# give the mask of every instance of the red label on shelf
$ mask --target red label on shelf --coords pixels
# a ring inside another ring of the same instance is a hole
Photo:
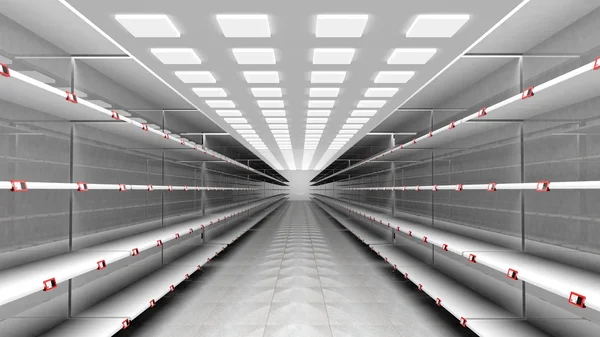
[[[190,234],[192,234],[194,230],[192,229],[194,228],[190,228],[189,231]]]
[[[408,231],[408,236],[411,236],[412,238],[412,231]]]
[[[550,191],[550,181],[538,181],[536,187],[536,191],[539,192],[546,192]]]
[[[142,124],[142,130],[144,131],[148,131],[148,127],[147,124]]]
[[[184,277],[185,277],[186,280],[189,280],[189,274],[186,273]]]
[[[48,291],[53,289],[57,287],[57,283],[55,278],[53,278],[43,281],[43,285],[44,285],[43,291]]]
[[[88,186],[86,182],[77,182],[77,191],[82,192],[87,192],[88,190]]]
[[[77,104],[78,102],[77,96],[73,93],[68,91],[66,91],[66,100],[72,103],[73,103]]]
[[[125,319],[122,323],[122,329],[126,329],[130,326],[131,322],[131,320],[127,318],[128,319]]]
[[[497,187],[497,183],[493,182],[491,183],[489,183],[487,187],[487,191],[490,192],[496,192],[497,190],[496,185]]]
[[[459,191],[463,191],[463,184],[457,184],[455,190],[456,191],[461,192]]]
[[[157,240],[157,247],[159,247],[163,245],[162,240]]]
[[[532,86],[523,91],[522,95],[522,99],[526,99],[531,97],[534,96],[534,86]]]
[[[569,303],[570,303],[581,308],[585,308],[586,307],[585,304],[586,296],[573,292],[571,292],[568,299]]]
[[[148,185],[147,191],[153,191],[153,186],[152,185]]]
[[[422,291],[423,286],[421,286],[423,285],[419,283],[418,286],[418,290],[421,291]]]
[[[163,135],[164,140],[165,139],[170,139],[169,134],[165,133]]]
[[[118,185],[119,187],[119,191],[123,192],[127,190],[126,185],[124,184],[120,184]]]
[[[170,292],[173,292],[175,289],[174,285],[170,285],[169,290],[170,288]]]
[[[468,260],[473,263],[476,263],[476,255],[472,254],[469,254]]]
[[[139,255],[139,249],[137,248],[133,248],[132,251],[132,256],[136,256]]]
[[[105,260],[101,260],[97,262],[97,270],[101,270],[105,268],[106,268],[107,264]]]
[[[111,110],[111,118],[112,118],[116,120],[120,120],[120,116],[117,111],[113,110]]]
[[[150,300],[149,304],[149,308],[153,308],[155,305],[155,300],[153,299],[151,300]]]
[[[173,189],[172,185],[168,185],[168,191],[173,191]]]
[[[405,279],[409,279],[408,274],[409,273],[405,273]]]
[[[461,317],[459,323],[460,321],[460,325],[464,327],[467,327],[467,319],[463,317]]]
[[[438,185],[434,185],[432,189],[434,191],[438,191]]]
[[[11,191],[14,192],[26,192],[28,191],[27,182],[23,180],[12,180],[10,181],[11,185]]]
[[[441,299],[440,298],[436,298],[436,304],[439,306],[441,306]]]
[[[487,107],[486,109],[485,107],[481,109],[478,113],[478,117],[482,117],[487,115]]]
[[[10,77],[10,71],[8,66],[2,63],[0,63],[0,75],[4,77]]]
[[[432,131],[429,131],[428,138],[434,137],[433,136]]]
[[[426,240],[428,240],[427,236],[423,236],[422,242],[423,241],[425,243],[429,242]]]
[[[179,233],[175,233],[175,239],[179,239],[180,238],[180,234]]]
[[[517,280],[518,278],[517,276],[518,272],[517,270],[511,269],[509,268],[507,273],[507,277],[508,277],[514,280]]]
[[[455,125],[455,121],[452,121],[449,125],[449,129],[452,129],[456,127]]]
[[[442,244],[442,250],[444,251],[448,251],[448,245],[446,244]]]

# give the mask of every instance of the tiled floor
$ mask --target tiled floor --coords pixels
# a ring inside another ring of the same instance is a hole
[[[150,310],[134,321],[130,328],[122,332],[120,336],[205,337],[229,337],[298,336],[317,337],[324,336],[347,337],[372,336],[376,337],[397,336],[415,337],[454,336],[473,336],[468,329],[460,327],[456,319],[440,308],[426,295],[419,292],[366,247],[312,203],[295,201],[286,203],[207,265],[203,270]]]

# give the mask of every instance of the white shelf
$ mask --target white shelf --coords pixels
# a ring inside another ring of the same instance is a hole
[[[243,213],[249,210],[270,205],[281,199],[281,196],[273,196],[265,199],[217,213],[186,221],[170,226],[149,231],[83,249],[0,271],[0,306],[44,289],[44,281],[54,278],[57,286],[70,279],[83,274],[97,270],[99,261],[104,260],[107,265],[126,258],[133,255],[133,249],[137,248],[141,252],[157,246],[157,240],[162,240],[163,244],[176,238],[176,232],[181,237],[191,234],[190,229],[195,232],[201,230],[203,226],[209,227],[211,220],[215,226],[222,223],[225,216],[230,217],[234,214],[238,216],[245,216]]]
[[[468,259],[475,255],[475,262],[489,267],[503,274],[508,274],[510,268],[517,271],[517,279],[521,280],[539,287],[565,299],[570,300],[572,292],[585,296],[584,306],[588,308],[600,311],[600,274],[552,261],[474,239],[465,237],[445,231],[426,226],[419,225],[392,217],[386,214],[379,213],[350,204],[319,196],[319,199],[343,209],[354,211],[375,219],[374,223],[387,227],[388,222],[393,229],[399,227],[401,232],[406,234],[411,233],[414,238],[422,240],[427,236],[427,244],[431,244]]]
[[[127,320],[132,321],[151,306],[151,302],[157,303],[163,297],[175,288],[182,282],[226,248],[227,244],[215,243],[213,240],[199,246],[191,252],[161,268],[157,271],[95,305],[42,335],[46,337],[78,337],[82,336],[105,337],[112,336],[123,329],[123,321]],[[274,208],[269,209],[259,213],[244,225],[236,227],[244,230],[242,234],[259,222],[261,218],[270,213]],[[94,331],[93,336],[86,332]],[[241,231],[235,231],[236,235]],[[123,317],[117,319],[113,317]]]
[[[429,295],[433,300],[453,315],[460,322],[480,336],[485,337],[499,337],[499,330],[504,336],[523,337],[547,337],[548,335],[540,331],[529,324],[522,321],[515,315],[498,306],[482,296],[456,282],[444,274],[436,270],[391,244],[370,244],[371,249],[418,287],[422,291]],[[331,208],[325,208],[336,219],[336,212],[331,212]]]
[[[583,101],[600,96],[600,92],[596,89],[600,86],[600,70],[594,70],[600,61],[596,60],[544,83],[534,86],[533,90],[534,96],[522,99],[524,94],[520,93],[486,108],[486,115],[479,117],[477,112],[454,122],[455,127],[451,128],[451,124],[432,131],[432,137],[428,133],[415,138],[414,140],[385,151],[334,173],[316,182],[318,184],[339,174],[349,171],[366,164],[372,163],[378,160],[395,161],[401,160],[407,152],[405,149],[426,149],[437,148],[468,136],[482,133],[498,127],[498,123],[485,123],[473,122],[473,120],[524,120]],[[408,151],[409,154],[415,151]]]
[[[209,161],[213,160],[222,161],[268,178],[279,183],[283,182],[214,151],[204,149],[200,146],[186,141],[182,143],[179,136],[170,134],[167,139],[162,131],[149,128],[145,131],[141,128],[143,124],[121,115],[118,121],[112,117],[113,112],[81,98],[77,98],[77,103],[67,102],[67,93],[23,74],[10,68],[10,77],[0,77],[0,99],[9,102],[53,115],[62,119],[73,121],[84,121],[88,120],[101,121],[115,121],[115,123],[104,123],[96,124],[95,127],[106,132],[125,136],[130,139],[146,144],[150,148],[189,148],[195,155],[195,160]]]
[[[343,217],[337,212],[333,212],[329,211],[330,215],[364,243],[369,245],[374,244],[383,244],[391,242],[386,239],[376,235],[367,229],[362,227],[361,225],[348,220],[347,218]],[[325,208],[330,208],[326,205],[321,204],[321,206]]]

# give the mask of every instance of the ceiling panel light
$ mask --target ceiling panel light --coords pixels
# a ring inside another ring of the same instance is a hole
[[[245,138],[247,139],[254,138],[259,138],[261,137],[255,134],[245,134],[241,136]]]
[[[358,123],[363,124],[368,122],[369,120],[369,118],[348,118],[346,123],[351,123],[353,124]]]
[[[286,124],[268,124],[269,126],[269,128],[274,129],[288,129],[288,125]]]
[[[115,19],[136,38],[176,38],[180,37],[180,33],[167,15],[161,14],[116,14]]]
[[[451,37],[469,20],[470,16],[462,14],[457,15],[435,14],[433,15],[418,15],[406,33],[406,37],[413,38],[447,38]]]
[[[269,124],[276,123],[287,123],[287,118],[266,118],[266,122]]]
[[[320,139],[321,137],[321,135],[319,134],[307,134],[306,133],[305,138],[309,139],[307,138],[316,139]]]
[[[397,88],[368,88],[366,92],[365,93],[365,97],[392,97],[397,93],[399,89]]]
[[[256,134],[255,130],[249,129],[245,130],[235,130],[240,134]]]
[[[197,96],[202,97],[227,97],[227,93],[221,88],[194,88],[192,89]]]
[[[344,129],[340,130],[340,134],[355,134],[359,131],[355,130]]]
[[[164,64],[201,64],[201,60],[192,48],[151,48],[150,51]]]
[[[234,108],[236,107],[234,102],[230,100],[206,100],[205,102],[209,107],[214,108]]]
[[[175,75],[184,83],[216,83],[216,80],[212,73],[208,71],[175,71]]]
[[[232,124],[237,123],[247,123],[247,122],[246,118],[224,118],[225,122]]]
[[[316,38],[358,38],[362,36],[368,19],[368,15],[317,15],[316,34]]]
[[[274,134],[289,134],[289,130],[285,129],[273,129],[270,131]]]
[[[306,127],[308,129],[323,129],[325,128],[325,124],[307,124]]]
[[[351,63],[354,57],[355,49],[353,48],[317,48],[313,50],[313,64],[344,64],[346,65]]]
[[[306,132],[306,134],[322,134],[323,132],[323,130],[315,130],[307,129]]]
[[[311,108],[333,108],[335,101],[333,100],[309,100],[308,107]]]
[[[281,100],[258,100],[257,103],[260,108],[283,108],[284,106],[284,102]]]
[[[375,115],[377,111],[378,110],[354,110],[351,114],[352,117],[370,117]]]
[[[268,16],[264,14],[246,14],[238,15],[221,14],[216,15],[217,21],[223,33],[226,38],[266,38],[271,37],[271,33]]]
[[[340,89],[338,88],[310,88],[309,91],[309,96],[312,97],[337,97],[339,93]]]
[[[328,118],[307,118],[307,123],[327,123]]]
[[[307,115],[307,116],[312,117],[328,117],[330,114],[331,110],[308,110]]]
[[[268,117],[285,117],[286,115],[286,114],[285,110],[262,110],[262,112],[263,116]]]
[[[275,52],[273,48],[235,48],[232,50],[238,64],[276,64]]]
[[[251,88],[251,91],[255,98],[256,97],[282,97],[282,92],[281,88]]]
[[[357,108],[379,108],[383,107],[386,103],[388,101],[382,100],[362,100],[357,104]]]
[[[387,62],[389,64],[424,64],[428,62],[438,50],[434,48],[398,48],[393,51]]]
[[[279,73],[276,71],[244,71],[243,74],[245,78],[248,83],[279,83],[280,79],[279,78]]]
[[[406,83],[414,76],[415,72],[411,71],[380,71],[376,77],[373,83]]]
[[[242,116],[242,113],[238,110],[216,110],[216,112],[219,116],[224,117],[235,117]]]
[[[357,130],[361,128],[362,128],[363,125],[361,124],[346,124],[342,126],[342,129],[350,129]]]
[[[235,129],[247,129],[245,130],[251,129],[251,126],[248,124],[232,124],[231,127]]]
[[[346,75],[346,71],[311,71],[311,83],[343,83],[345,79]]]

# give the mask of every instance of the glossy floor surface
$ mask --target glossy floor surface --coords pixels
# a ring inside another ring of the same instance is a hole
[[[434,337],[472,336],[470,330],[461,327],[456,320],[392,269],[368,248],[312,202],[290,201],[281,206],[189,280],[159,302],[156,307],[134,320],[131,327],[121,332],[118,336],[189,337],[217,337],[308,336],[312,337],[331,336],[362,336],[385,337],[389,336]]]

